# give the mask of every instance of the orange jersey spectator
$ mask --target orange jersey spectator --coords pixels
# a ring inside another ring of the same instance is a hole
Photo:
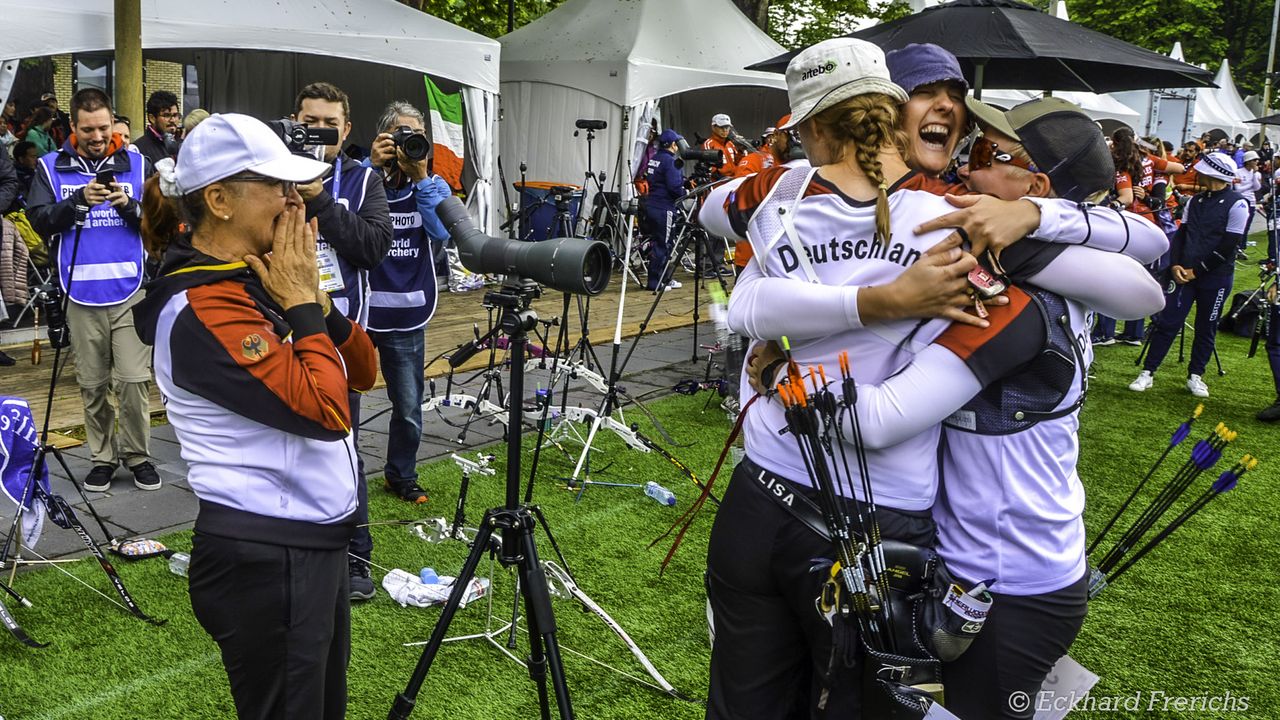
[[[726,114],[720,113],[713,116],[711,123],[711,137],[704,141],[701,149],[708,150],[718,150],[722,152],[724,161],[717,171],[721,177],[733,177],[738,163],[742,154],[739,148],[732,140],[732,123],[730,117]]]

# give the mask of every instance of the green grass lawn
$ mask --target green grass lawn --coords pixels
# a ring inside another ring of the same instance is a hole
[[[1218,470],[1248,451],[1261,457],[1264,464],[1233,492],[1216,501],[1093,603],[1072,655],[1102,677],[1094,695],[1248,696],[1248,718],[1280,718],[1280,686],[1272,667],[1280,655],[1274,499],[1280,491],[1280,429],[1253,421],[1253,414],[1274,399],[1265,358],[1246,359],[1247,341],[1224,336],[1218,345],[1227,377],[1206,376],[1213,395],[1192,439],[1199,439],[1221,419],[1241,434]],[[169,621],[163,628],[145,624],[57,572],[44,570],[22,575],[17,584],[37,605],[15,611],[26,629],[52,646],[34,651],[0,636],[0,715],[11,720],[221,718],[235,715],[215,646],[192,617],[184,582],[159,559],[117,566],[144,609]],[[572,469],[560,453],[547,453],[537,496],[584,590],[617,619],[679,691],[704,698],[708,655],[701,575],[713,507],[700,519],[665,576],[657,573],[665,548],[646,549],[692,500],[692,486],[658,456],[627,451],[615,438],[605,438],[597,479],[624,482],[656,480],[677,492],[677,508],[662,507],[635,489],[592,487],[578,503],[552,479]],[[1086,519],[1092,534],[1101,528],[1196,403],[1181,384],[1185,373],[1172,352],[1153,389],[1141,395],[1129,392],[1137,347],[1099,348],[1089,400],[1083,412],[1081,474],[1090,494]],[[446,644],[420,694],[415,717],[484,718],[536,717],[536,699],[525,671],[484,642]],[[427,639],[439,610],[398,607],[380,590],[374,601],[353,608],[350,718],[384,718],[394,695],[403,688],[421,651],[401,643]],[[589,718],[702,718],[702,707],[667,697],[569,654],[565,662],[577,714]],[[658,401],[651,406],[674,435],[692,446],[672,450],[702,477],[709,473],[729,425],[720,411],[701,412],[706,395]],[[375,561],[382,566],[456,572],[467,552],[461,544],[427,544],[397,525],[374,527]],[[555,601],[562,644],[632,673],[641,672],[618,640],[572,601]],[[461,473],[447,461],[421,470],[432,503],[414,508],[374,488],[370,510],[377,520],[450,515]],[[473,521],[503,498],[499,476],[474,478],[468,517]],[[478,601],[459,613],[454,634],[476,631],[484,626],[486,605]],[[501,617],[511,605],[511,577],[500,568],[495,579],[495,612]],[[109,586],[95,563],[79,562],[69,571],[101,591]],[[188,532],[162,538],[175,550],[189,548]],[[1212,713],[1158,711],[1156,717],[1223,717]],[[1255,273],[1240,270],[1237,285],[1253,287]],[[1081,713],[1071,717],[1132,717],[1130,713]],[[540,542],[543,559],[551,558],[550,546]]]

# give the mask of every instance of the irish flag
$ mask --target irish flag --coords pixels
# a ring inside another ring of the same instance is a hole
[[[434,144],[434,172],[444,178],[455,191],[460,191],[464,156],[463,111],[461,94],[445,94],[434,83],[430,77],[423,75],[429,102],[431,131]]]

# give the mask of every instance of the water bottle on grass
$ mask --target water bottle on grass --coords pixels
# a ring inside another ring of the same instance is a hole
[[[172,573],[180,576],[187,577],[189,573],[190,556],[186,553],[176,552],[169,557],[169,568]]]
[[[645,494],[663,505],[672,506],[676,505],[676,498],[674,493],[653,481],[650,481],[645,484],[644,489]]]

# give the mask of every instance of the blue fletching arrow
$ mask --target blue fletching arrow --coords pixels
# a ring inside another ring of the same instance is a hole
[[[1170,444],[1171,447],[1177,446],[1187,438],[1191,430],[1191,425],[1190,420],[1181,424],[1172,436]]]
[[[1220,459],[1222,455],[1222,450],[1219,448],[1215,448],[1211,447],[1209,453],[1202,460],[1197,462],[1197,467],[1203,471],[1207,470],[1214,466]]]
[[[1231,470],[1225,471],[1212,486],[1212,490],[1215,494],[1219,494],[1227,492],[1235,488],[1239,478],[1236,472],[1236,467]]]

